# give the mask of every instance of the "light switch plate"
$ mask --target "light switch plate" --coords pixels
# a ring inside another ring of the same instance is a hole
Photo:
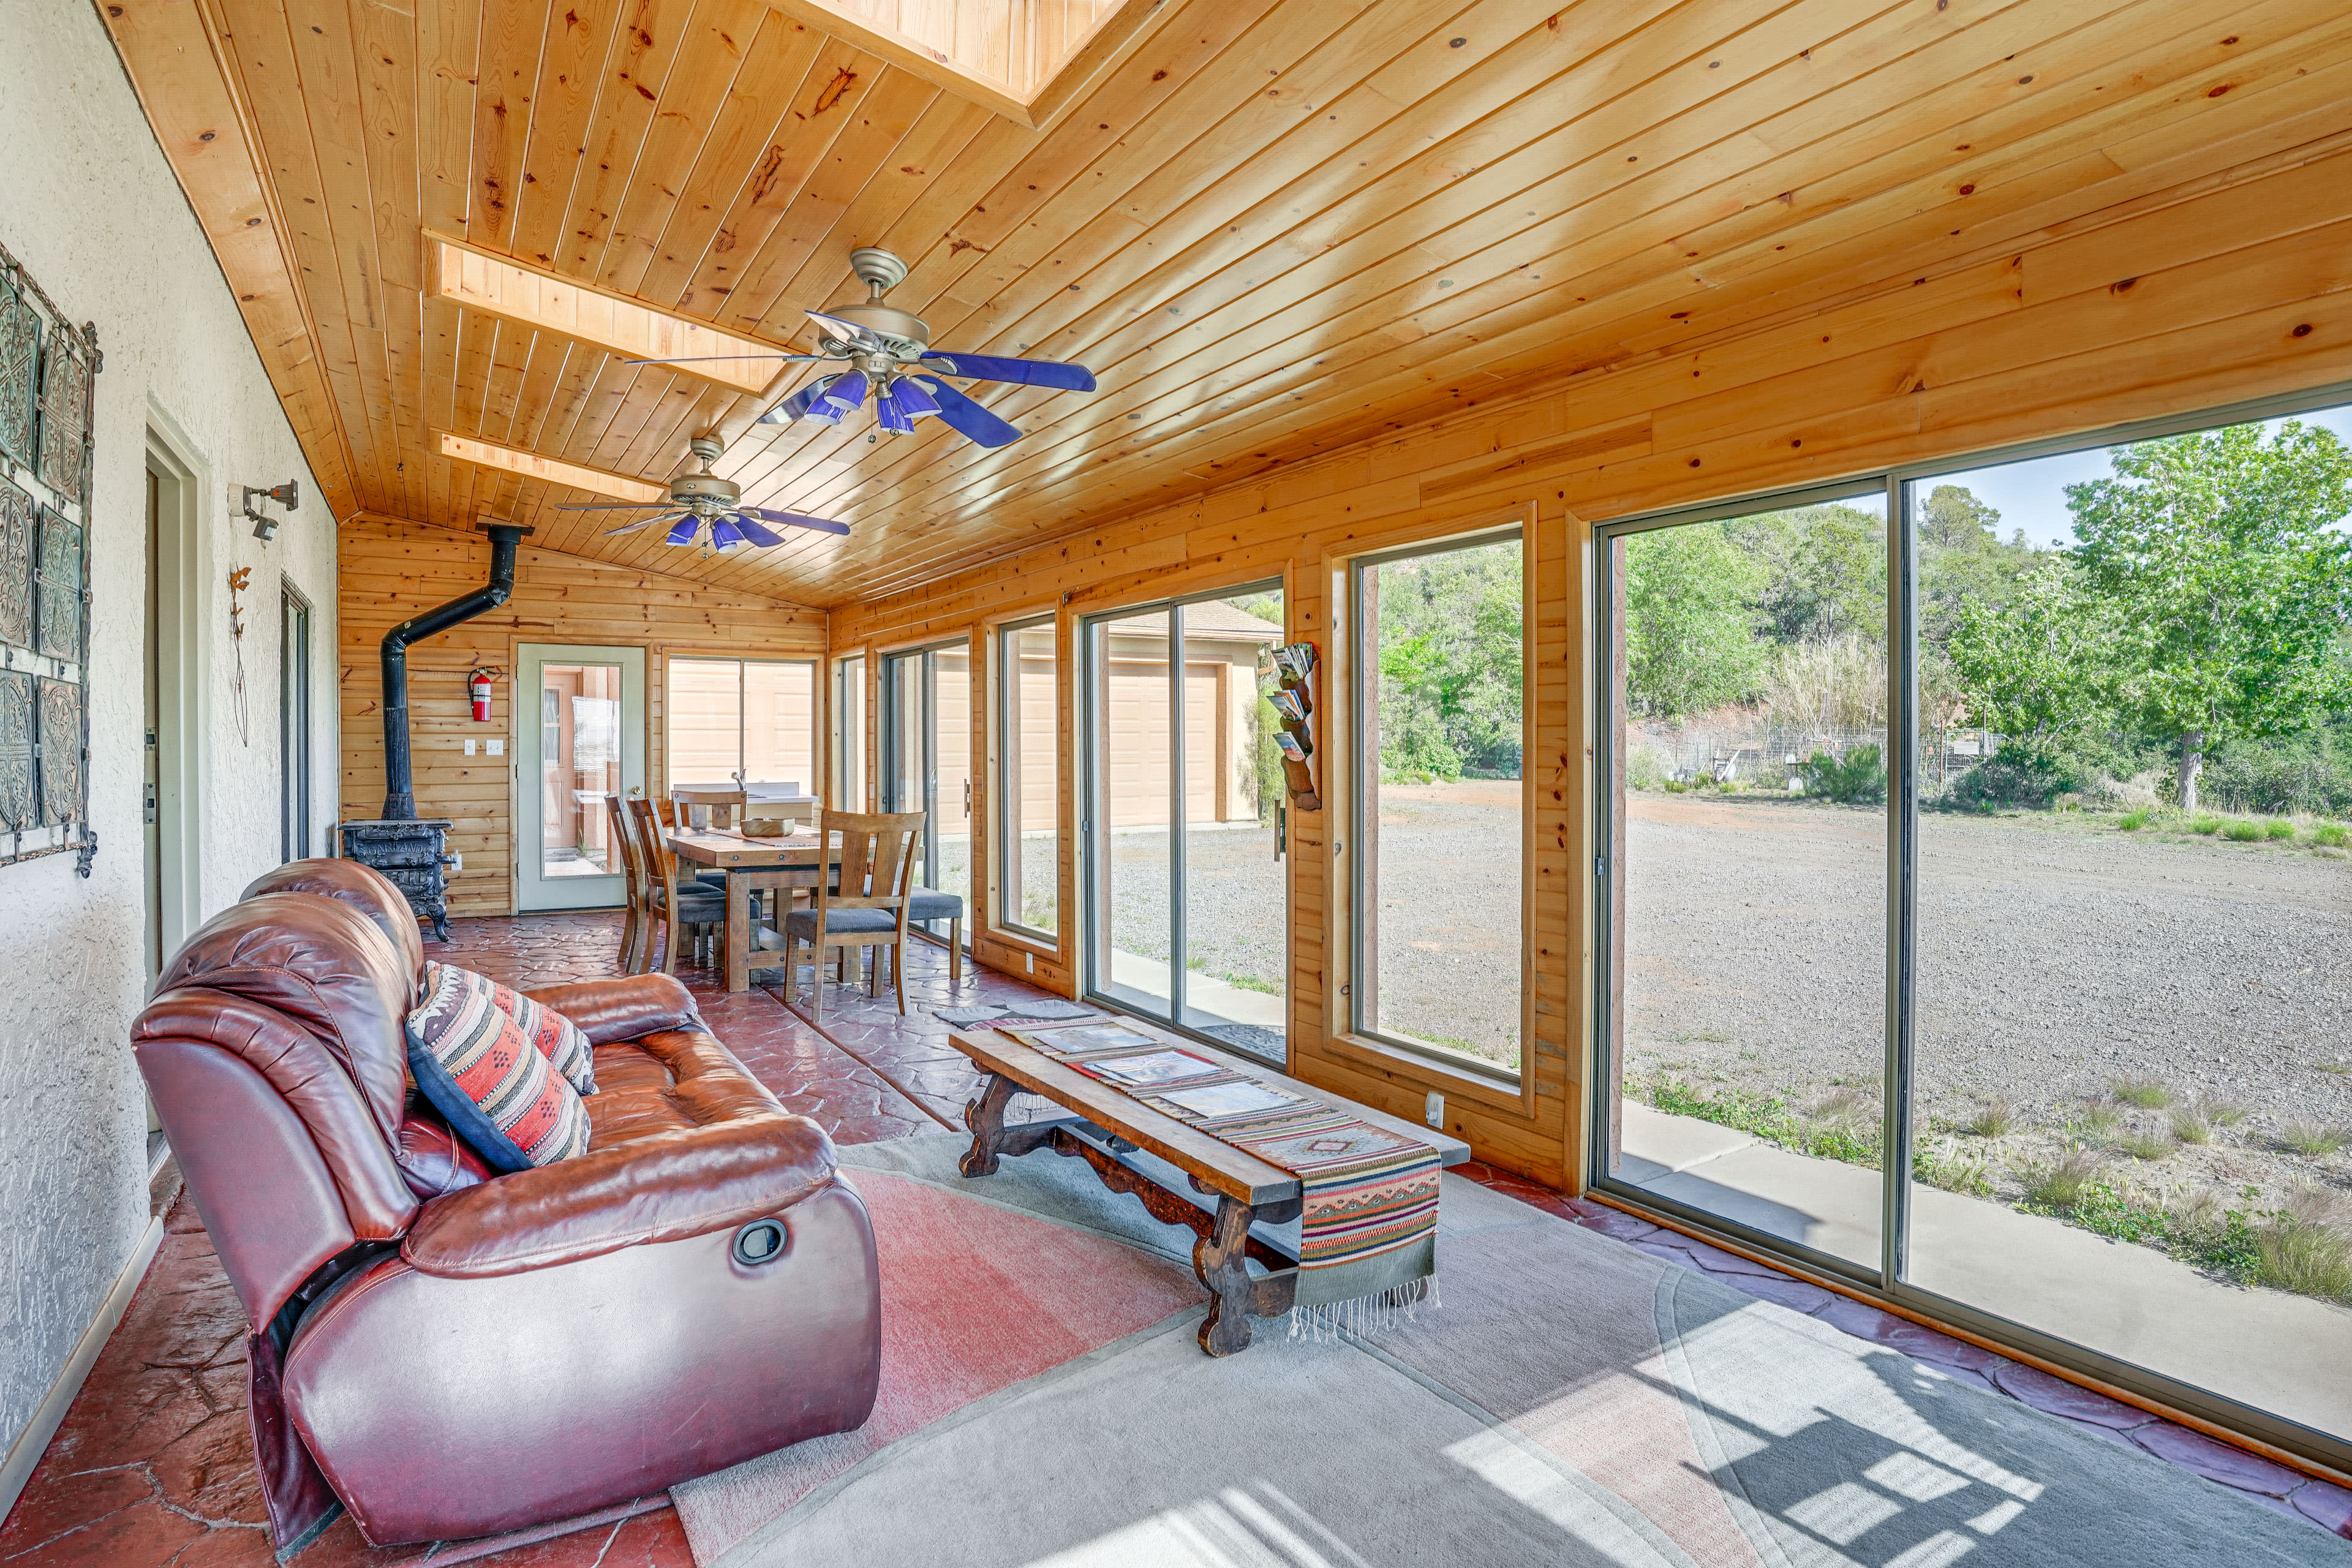
[[[1444,1121],[1444,1100],[1443,1094],[1433,1090],[1426,1095],[1424,1120],[1426,1124],[1435,1129],[1443,1129]]]
[[[471,756],[476,754],[476,743],[474,738],[468,737],[463,740],[463,752],[465,755]]]
[[[492,738],[488,742],[488,754],[493,756],[499,756],[504,754],[504,740],[499,738]]]

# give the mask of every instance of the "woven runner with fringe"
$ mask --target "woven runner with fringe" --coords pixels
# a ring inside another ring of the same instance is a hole
[[[1299,1179],[1303,1192],[1298,1278],[1291,1322],[1292,1333],[1372,1329],[1391,1311],[1412,1315],[1421,1304],[1436,1305],[1436,1236],[1441,1166],[1438,1151],[1417,1139],[1383,1129],[1327,1105],[1195,1057],[1214,1070],[1179,1082],[1139,1088],[1101,1068],[1123,1059],[1181,1050],[1164,1042],[1101,1044],[1106,1037],[1140,1033],[1113,1025],[1061,1029],[1009,1031],[1015,1038]],[[1294,1099],[1288,1105],[1227,1115],[1204,1115],[1167,1096],[1228,1084],[1249,1084]]]

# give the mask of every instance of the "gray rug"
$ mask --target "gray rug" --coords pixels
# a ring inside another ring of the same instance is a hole
[[[1265,1321],[1248,1352],[1213,1361],[1193,1344],[1196,1308],[968,1405],[834,1475],[723,1554],[728,1568],[1187,1565],[1533,1564],[1890,1568],[2322,1564],[2352,1562],[2352,1546],[2158,1461],[1604,1237],[1449,1176],[1441,1206],[1441,1307],[1366,1338],[1316,1343]],[[1006,1163],[996,1178],[965,1183],[952,1169],[964,1140],[944,1136],[844,1148],[843,1162],[1169,1256],[1189,1254],[1190,1232],[1151,1222],[1134,1201],[1105,1194],[1078,1163],[1041,1152]]]

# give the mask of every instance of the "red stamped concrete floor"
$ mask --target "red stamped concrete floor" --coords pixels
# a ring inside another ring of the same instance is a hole
[[[157,1258],[20,1500],[0,1529],[0,1568],[263,1568],[274,1563],[254,1478],[244,1399],[242,1314],[192,1206],[173,1202]],[[931,1009],[1040,995],[1026,984],[966,964],[961,984],[950,984],[944,953],[919,944],[908,962],[908,1016],[899,1017],[895,999],[828,985],[821,1028],[811,1022],[805,986],[787,999],[782,975],[769,972],[770,987],[730,996],[704,970],[681,970],[713,1029],[788,1107],[815,1119],[841,1142],[878,1141],[956,1126],[975,1078]],[[2321,1528],[2352,1537],[2352,1494],[1991,1353],[1605,1206],[1561,1195],[1475,1162],[1462,1173],[1534,1205],[1928,1363],[1953,1375],[2065,1419],[2105,1440],[2129,1444]],[[297,1559],[301,1568],[476,1562],[505,1568],[689,1568],[688,1543],[666,1500],[648,1499],[638,1511],[546,1541],[365,1547],[346,1516]],[[449,946],[430,950],[524,989],[616,973],[617,916],[594,913],[455,921]]]

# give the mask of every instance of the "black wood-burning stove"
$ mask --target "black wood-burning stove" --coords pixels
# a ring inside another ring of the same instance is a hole
[[[341,823],[341,855],[382,871],[400,888],[415,914],[431,921],[436,941],[447,941],[446,875],[456,859],[445,851],[451,819],[419,819],[415,811],[408,713],[405,653],[410,644],[446,630],[506,602],[512,591],[518,542],[530,528],[498,522],[481,524],[492,544],[489,581],[483,586],[402,623],[385,636],[380,647],[387,794],[382,818]]]

